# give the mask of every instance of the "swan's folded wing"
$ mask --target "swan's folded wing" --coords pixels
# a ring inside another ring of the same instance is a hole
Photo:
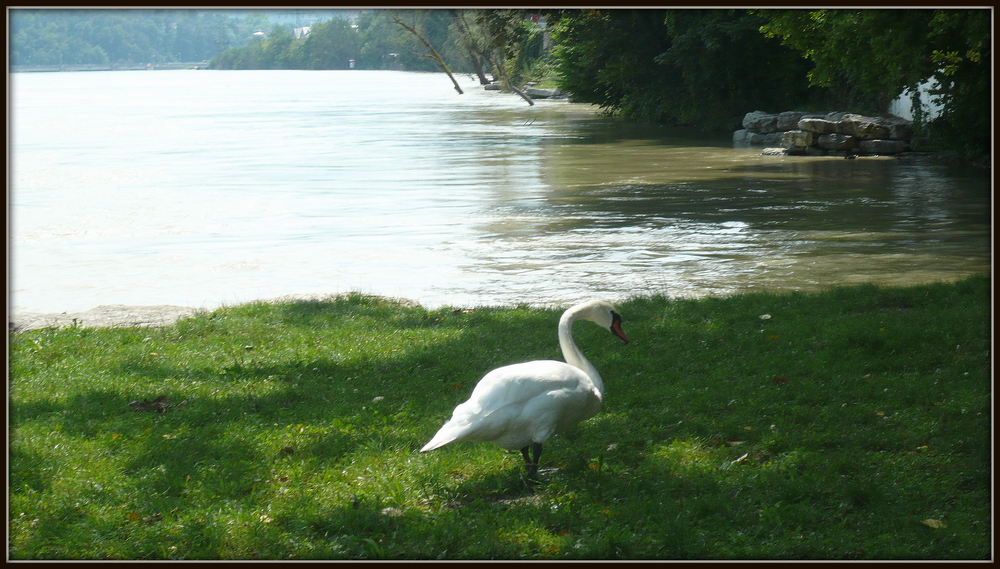
[[[582,370],[565,363],[552,360],[541,360],[507,366],[491,371],[479,382],[468,400],[455,408],[452,416],[423,448],[421,452],[435,449],[450,443],[463,440],[494,440],[512,427],[511,421],[519,417],[530,401],[556,392],[562,395],[590,388],[590,380]]]
[[[540,360],[501,367],[488,373],[476,386],[468,401],[462,404],[471,406],[466,411],[481,416],[488,416],[503,407],[523,405],[534,398],[555,390],[572,389],[590,385],[590,378],[581,370],[566,363],[552,360]]]

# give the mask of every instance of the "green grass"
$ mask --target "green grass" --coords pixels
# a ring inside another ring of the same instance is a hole
[[[611,334],[585,321],[574,328],[578,343],[602,374],[607,387],[605,411],[546,444],[542,467],[555,468],[537,486],[525,483],[521,456],[486,443],[461,443],[423,454],[417,452],[488,369],[519,361],[560,357],[555,332],[559,311],[523,307],[425,310],[355,294],[323,302],[257,303],[217,310],[161,328],[53,329],[10,334],[9,435],[9,557],[13,559],[611,559],[987,559],[991,557],[991,457],[990,280],[976,277],[961,282],[901,289],[859,286],[815,294],[755,294],[697,300],[637,298],[617,304],[632,344],[622,346]],[[162,396],[183,407],[135,413],[128,402]]]

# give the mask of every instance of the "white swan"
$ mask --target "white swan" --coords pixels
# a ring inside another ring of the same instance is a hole
[[[621,327],[621,317],[609,303],[597,299],[568,308],[561,317],[558,328],[558,337],[566,363],[552,360],[540,360],[506,366],[492,370],[480,380],[468,400],[456,407],[451,418],[419,452],[430,451],[450,443],[462,441],[488,441],[508,450],[520,449],[524,457],[529,476],[536,475],[543,442],[553,434],[595,415],[601,408],[604,390],[602,379],[595,368],[582,354],[573,340],[571,330],[573,323],[578,319],[588,320],[608,329],[626,344],[628,339]],[[529,446],[533,455],[529,457]]]

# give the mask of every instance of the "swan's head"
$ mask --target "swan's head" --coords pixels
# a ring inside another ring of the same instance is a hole
[[[598,300],[593,300],[570,308],[566,313],[567,317],[571,315],[575,319],[582,319],[589,320],[609,330],[626,344],[629,342],[627,337],[622,328],[622,318],[612,305],[606,301]]]

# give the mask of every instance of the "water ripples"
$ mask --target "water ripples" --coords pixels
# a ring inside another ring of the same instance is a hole
[[[19,74],[12,83],[12,307],[18,311],[85,310],[99,304],[174,304],[202,307],[301,293],[365,292],[412,298],[426,305],[564,304],[593,296],[615,299],[640,294],[695,296],[760,289],[805,290],[868,280],[896,284],[955,278],[990,268],[989,177],[923,162],[764,157],[719,139],[608,118],[583,105],[543,100],[530,107],[515,96],[480,90],[473,84],[459,97],[444,75],[389,72],[159,71]]]

